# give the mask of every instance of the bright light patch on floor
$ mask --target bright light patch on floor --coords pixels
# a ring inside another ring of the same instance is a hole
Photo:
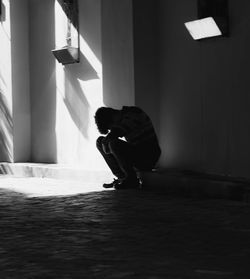
[[[197,40],[210,37],[218,36],[222,35],[221,31],[212,17],[208,17],[206,18],[189,22],[186,22],[185,25],[190,34],[193,38],[195,40]]]
[[[4,189],[23,194],[29,197],[38,197],[61,196],[69,196],[105,190],[101,183],[93,182],[89,182],[69,181],[56,179],[44,178],[37,178],[33,177],[27,178],[16,178],[9,177],[5,178],[0,178],[0,190]]]

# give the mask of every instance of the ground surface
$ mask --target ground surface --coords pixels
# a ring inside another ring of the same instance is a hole
[[[178,279],[183,278],[197,279],[218,278],[250,278],[250,205],[239,202],[216,200],[196,200],[170,197],[162,194],[139,190],[86,192],[73,195],[74,191],[58,197],[61,182],[40,180],[39,185],[33,180],[26,179],[15,181],[1,179],[0,184],[0,279],[15,278],[19,279],[26,278],[143,278],[153,279],[162,278]],[[48,193],[48,188],[57,188],[56,195],[53,191]],[[27,184],[32,187],[32,183],[34,191],[28,190]],[[48,194],[42,194],[42,186]],[[69,182],[69,188],[74,188]],[[68,187],[66,182],[63,187]]]

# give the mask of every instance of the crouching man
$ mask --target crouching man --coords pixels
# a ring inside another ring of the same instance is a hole
[[[133,106],[123,106],[121,110],[115,109],[108,107],[100,107],[95,114],[95,121],[99,132],[106,136],[100,136],[97,140],[97,147],[104,158],[110,169],[116,177],[112,183],[102,185],[105,188],[109,188],[113,187],[117,189],[122,189],[135,188],[139,187],[139,181],[136,174],[136,170],[140,171],[145,170],[152,170],[160,157],[161,151],[155,131],[149,116],[140,108]]]

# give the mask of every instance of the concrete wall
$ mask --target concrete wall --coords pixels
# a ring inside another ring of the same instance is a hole
[[[6,96],[2,98],[10,111],[9,122],[10,143],[8,148],[11,155],[10,160],[70,164],[85,168],[106,169],[106,165],[95,147],[95,140],[99,135],[95,125],[93,116],[97,108],[104,105],[116,107],[134,104],[133,46],[132,9],[131,1],[124,1],[119,4],[115,1],[105,1],[101,10],[101,0],[89,0],[79,1],[79,20],[80,64],[62,66],[51,53],[52,49],[62,47],[59,43],[62,35],[62,27],[58,22],[59,11],[55,10],[55,0],[36,0],[22,1],[12,0],[11,12],[13,16],[11,30],[15,36],[13,40],[14,44],[11,53],[7,53],[9,70],[13,77],[9,83],[9,88],[5,90]],[[103,76],[102,53],[104,54],[105,66],[105,78],[103,83]],[[12,132],[12,121],[17,123]],[[9,77],[8,73],[4,68],[4,74]],[[12,104],[14,113],[12,120]],[[5,137],[3,143],[8,142]],[[114,25],[117,19],[119,23]],[[4,156],[1,160],[7,160]],[[102,35],[104,39],[102,44]]]
[[[29,4],[30,49],[30,83],[31,105],[31,135],[32,161],[37,162],[56,162],[57,156],[55,126],[56,116],[56,91],[55,68],[55,60],[50,52],[55,46],[55,35],[54,12],[54,1],[48,0],[43,1],[35,0],[31,0]]]
[[[102,1],[102,44],[103,66],[103,93],[104,91],[103,100],[105,105],[120,109],[124,105],[135,105],[134,84],[134,68],[133,25],[133,11],[132,0],[125,0],[121,1],[113,0]]]
[[[12,68],[12,89],[13,111],[13,133],[14,155],[14,161],[17,162],[30,161],[31,151],[30,145],[31,143],[31,133],[30,102],[29,79],[29,42],[28,11],[28,0],[21,1],[19,0],[10,0],[11,24],[11,59],[13,67]]]
[[[101,37],[101,13],[100,0],[87,0],[79,1],[80,63],[68,65],[64,66],[56,61],[55,57],[52,55],[51,50],[59,47],[61,32],[59,23],[61,19],[59,17],[60,11],[55,11],[54,0],[30,0],[30,27],[31,87],[32,127],[32,158],[34,162],[56,162],[62,164],[70,164],[85,168],[90,168],[101,169],[106,168],[103,160],[98,153],[95,146],[95,141],[98,135],[93,116],[97,108],[103,105],[102,76]]]
[[[134,59],[134,76],[135,98],[135,104],[142,108],[151,118],[158,134],[159,131],[159,101],[160,97],[159,74],[159,54],[158,17],[158,5],[156,0],[145,0],[143,1],[137,0],[133,2],[133,37]]]
[[[1,51],[0,52],[0,125],[0,161],[25,161],[30,159],[30,114],[29,91],[29,47],[28,24],[28,5],[26,0],[22,1],[16,0],[8,1],[2,1],[2,12],[0,30]]]
[[[81,63],[64,67],[56,61],[51,52],[56,46],[57,31],[54,4],[54,0],[29,0],[29,47],[27,43],[27,22],[20,14],[27,15],[26,4],[21,6],[18,0],[13,0],[13,26],[10,25],[10,12],[9,1],[3,0],[5,10],[0,28],[1,50],[0,54],[1,124],[1,139],[0,160],[14,160],[14,153],[17,160],[23,160],[24,153],[29,155],[29,122],[28,73],[30,67],[31,121],[32,132],[31,137],[32,158],[34,162],[52,162],[76,164],[88,168],[105,168],[105,164],[95,148],[95,139],[98,135],[93,119],[93,115],[97,107],[103,104],[119,108],[123,105],[138,105],[145,109],[152,118],[158,133],[163,152],[160,162],[161,167],[179,167],[244,177],[249,177],[250,153],[250,122],[249,107],[250,107],[248,70],[250,65],[249,1],[245,0],[238,2],[229,0],[230,22],[230,38],[218,38],[197,42],[192,39],[185,28],[184,22],[197,18],[196,0],[158,0],[156,7],[154,1],[108,0],[79,0],[79,12]],[[13,39],[17,46],[11,49],[11,30],[17,35]],[[16,135],[14,141],[18,149],[13,150],[13,130]],[[13,57],[16,67],[11,69],[11,61]],[[30,55],[30,65],[27,58],[28,47]],[[12,116],[12,105],[17,113]],[[21,40],[21,32],[26,39]],[[15,122],[20,124],[15,127]]]
[[[183,0],[170,1],[160,0],[159,12],[160,50],[161,55],[160,64],[161,95],[160,130],[160,138],[163,154],[160,164],[165,167],[181,167],[250,178],[249,168],[250,164],[250,148],[249,144],[250,138],[250,112],[249,108],[250,102],[250,87],[248,70],[250,66],[250,56],[249,52],[250,40],[249,28],[250,22],[249,18],[250,4],[247,0],[238,1],[229,0],[230,22],[230,38],[218,38],[197,42],[192,39],[185,29],[184,22],[195,19],[197,15],[196,0],[189,1]]]
[[[10,6],[9,1],[5,0],[2,3],[2,11],[0,29],[0,93],[0,161],[13,161],[14,154],[13,153],[13,128],[12,105],[12,82],[11,73],[12,69],[11,60],[11,35],[10,12]]]

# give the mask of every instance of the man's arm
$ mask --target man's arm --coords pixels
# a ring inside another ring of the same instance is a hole
[[[109,146],[109,142],[110,142],[120,137],[123,137],[123,133],[122,129],[117,128],[119,127],[116,127],[112,128],[110,132],[108,134],[103,140],[102,142],[104,151],[106,154],[110,153]]]

